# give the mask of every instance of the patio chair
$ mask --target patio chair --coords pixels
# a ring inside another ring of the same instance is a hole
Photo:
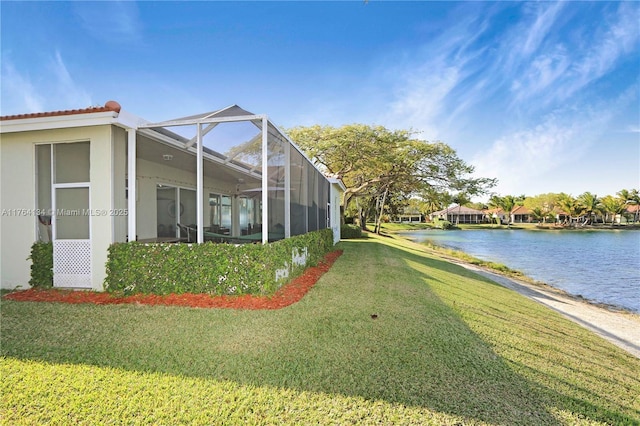
[[[180,230],[180,237],[183,238],[186,236],[187,242],[191,243],[196,242],[197,236],[197,230],[184,225],[183,225],[179,223],[177,225]]]

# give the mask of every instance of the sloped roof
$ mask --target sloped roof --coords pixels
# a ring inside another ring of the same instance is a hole
[[[627,212],[632,213],[639,212],[640,210],[640,204],[628,204],[626,208]]]
[[[120,104],[115,101],[111,100],[106,102],[104,106],[92,106],[82,109],[63,110],[46,112],[42,112],[21,114],[4,116],[0,116],[0,121],[34,118],[48,117],[83,114],[102,112],[107,112],[111,111],[116,113],[120,112],[121,108]]]
[[[531,211],[525,207],[523,206],[517,206],[512,210],[511,214],[518,214],[520,215],[531,214]]]
[[[245,110],[237,105],[233,105],[222,109],[184,117],[174,119],[168,121],[181,121],[202,120],[210,118],[234,117],[239,116],[251,116],[256,115]],[[162,123],[154,123],[157,125],[162,125]]]
[[[201,123],[209,123],[217,121],[222,121],[226,118],[230,119],[231,122],[233,118],[235,118],[252,122],[259,127],[258,121],[265,117],[261,115],[257,115],[245,110],[237,105],[232,105],[222,109],[189,116],[183,117],[152,123],[147,123],[139,127],[150,128],[155,128],[191,125]],[[270,131],[275,128],[272,123],[269,122]]]

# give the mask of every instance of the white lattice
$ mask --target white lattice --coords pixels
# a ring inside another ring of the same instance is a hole
[[[54,286],[59,287],[74,287],[91,288],[91,240],[55,240],[53,244]]]

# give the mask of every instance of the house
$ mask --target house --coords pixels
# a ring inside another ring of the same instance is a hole
[[[490,223],[504,224],[508,223],[508,217],[505,213],[501,208],[495,207],[497,208],[493,208],[484,210],[485,220]]]
[[[446,209],[431,213],[430,216],[431,220],[438,219],[446,220],[454,224],[474,224],[483,223],[485,214],[482,211],[463,206],[455,205]]]
[[[623,217],[624,221],[620,221],[619,223],[626,223],[631,222],[636,223],[640,217],[640,204],[627,204],[626,211],[626,217]]]
[[[533,216],[530,210],[523,206],[515,206],[511,213],[511,223],[529,223],[533,222]]]
[[[402,213],[394,215],[394,222],[399,223],[419,223],[423,221],[423,216],[415,207],[409,206],[404,208]]]
[[[101,107],[0,117],[0,284],[2,288],[26,287],[30,276],[30,248],[35,241],[53,242],[54,286],[102,290],[108,248],[112,243],[129,241],[202,243],[206,240],[237,243],[250,242],[264,243],[331,227],[337,242],[340,234],[340,201],[344,186],[338,178],[326,178],[288,137],[264,115],[253,114],[235,105],[207,113],[155,123],[149,122],[126,111],[114,100]]]
[[[395,222],[398,223],[418,223],[422,222],[422,215],[419,213],[402,213],[404,214],[399,214],[395,216]]]

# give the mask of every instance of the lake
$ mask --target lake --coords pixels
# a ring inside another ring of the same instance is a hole
[[[426,230],[403,232],[402,235],[417,242],[426,242],[462,251],[482,260],[497,262],[519,271],[532,278],[568,292],[598,302],[616,305],[640,313],[640,230],[610,231],[538,231],[516,230]]]

